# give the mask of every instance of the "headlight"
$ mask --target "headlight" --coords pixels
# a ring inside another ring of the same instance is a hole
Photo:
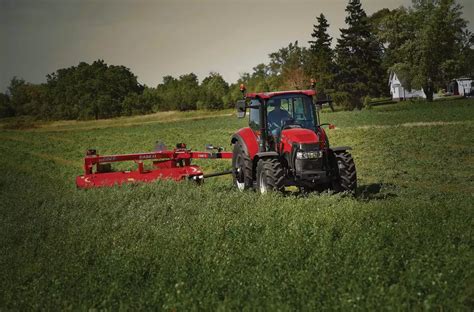
[[[313,159],[322,158],[323,154],[323,152],[321,151],[310,151],[306,152],[302,151],[298,151],[296,154],[296,158],[299,159]]]

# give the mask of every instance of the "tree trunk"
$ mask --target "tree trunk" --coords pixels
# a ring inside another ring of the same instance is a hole
[[[429,102],[432,102],[433,100],[433,88],[432,84],[428,84],[423,87],[423,90],[426,96],[426,100]]]

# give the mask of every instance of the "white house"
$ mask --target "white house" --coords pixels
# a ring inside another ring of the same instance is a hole
[[[389,80],[390,90],[391,95],[393,100],[400,101],[407,99],[414,98],[426,98],[426,96],[423,90],[408,90],[403,87],[401,82],[395,72],[391,72]]]

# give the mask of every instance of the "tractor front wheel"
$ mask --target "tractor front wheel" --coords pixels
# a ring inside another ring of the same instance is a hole
[[[256,173],[257,177],[257,190],[262,194],[273,191],[283,191],[284,187],[284,171],[282,167],[280,162],[276,159],[262,159],[258,161]]]
[[[357,181],[356,168],[352,156],[349,152],[345,151],[343,152],[338,152],[334,153],[334,157],[336,169],[336,171],[338,174],[336,181],[333,182],[333,187],[336,192],[347,192],[354,195],[356,191],[357,185]]]

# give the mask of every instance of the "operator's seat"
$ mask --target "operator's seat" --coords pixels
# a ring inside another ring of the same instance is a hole
[[[279,99],[271,99],[268,103],[268,107],[273,107],[272,111],[268,112],[267,119],[268,124],[269,128],[272,132],[275,130],[280,130],[283,124],[283,122],[292,118],[290,114],[286,110],[281,108],[281,100]]]

